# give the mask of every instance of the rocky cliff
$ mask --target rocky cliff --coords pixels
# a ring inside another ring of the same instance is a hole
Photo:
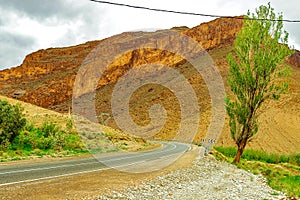
[[[0,93],[7,96],[17,98],[23,101],[35,104],[47,108],[64,102],[70,99],[72,95],[72,89],[76,74],[83,61],[92,50],[103,41],[93,41],[87,43],[75,46],[63,48],[50,48],[45,50],[41,50],[27,55],[23,62],[20,66],[6,70],[0,71]],[[217,19],[210,22],[202,24],[190,29],[186,27],[175,27],[173,30],[179,31],[195,40],[207,50],[215,48],[224,45],[231,45],[235,38],[237,31],[242,27],[242,20],[232,19]],[[168,52],[160,50],[148,50],[142,49],[126,53],[111,65],[104,78],[100,81],[102,85],[115,82],[121,76],[129,69],[134,66],[149,62],[157,61],[164,64],[171,65],[175,65],[183,61],[181,57],[172,55]],[[129,32],[119,35],[117,42],[115,37],[104,39],[112,43],[118,43],[121,37],[125,41],[130,41],[146,33],[138,32]],[[106,52],[109,54],[113,52]]]
[[[290,64],[299,68],[300,68],[300,51],[296,50],[296,52],[292,55],[290,57],[288,61],[289,63]]]
[[[1,94],[11,97],[17,98],[23,101],[38,105],[44,107],[48,107],[62,102],[71,97],[74,78],[82,61],[88,54],[100,41],[89,42],[76,46],[64,48],[52,48],[35,52],[28,55],[26,57],[21,65],[17,67],[0,71],[0,86]]]
[[[104,40],[87,42],[87,43],[75,46],[62,48],[50,48],[45,50],[41,50],[27,55],[22,64],[17,67],[0,71],[0,94],[16,98],[46,108],[60,104],[71,99],[74,81],[78,70],[84,60],[95,47],[104,42],[115,44],[125,41],[135,41],[136,38],[143,37],[150,33],[140,32],[127,32],[120,35],[111,37]],[[200,44],[205,50],[210,50],[232,45],[237,33],[242,26],[242,20],[233,18],[234,19],[217,19],[207,23],[203,23],[193,28],[183,27],[175,27],[171,29],[182,33],[192,38]],[[132,67],[150,62],[155,63],[159,63],[171,66],[175,66],[186,62],[179,56],[163,50],[147,49],[138,49],[133,51],[125,53],[112,63],[106,71],[104,76],[100,81],[98,86],[116,82],[116,80]],[[300,67],[299,51],[290,58],[290,63]],[[152,37],[144,37],[149,41]],[[161,30],[154,33],[158,33],[165,30]],[[113,48],[108,51],[114,51]],[[114,52],[105,52],[111,54]]]

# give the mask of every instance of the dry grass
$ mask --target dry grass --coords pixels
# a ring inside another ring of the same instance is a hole
[[[40,126],[45,122],[52,122],[57,124],[58,126],[65,127],[66,123],[70,116],[67,114],[63,114],[50,110],[39,107],[32,104],[27,103],[14,99],[8,98],[4,96],[0,96],[0,100],[5,100],[7,101],[11,104],[20,104],[24,109],[24,113],[27,120],[31,123],[36,126]]]
[[[106,152],[123,150],[134,151],[145,150],[155,148],[159,146],[159,145],[152,143],[147,142],[143,139],[126,134],[118,130],[116,130],[110,127],[104,126],[97,124],[91,124],[91,122],[84,122],[85,125],[88,131],[84,133],[86,135],[80,134],[83,141],[86,146],[90,145],[101,148],[101,151],[94,153],[101,153]],[[11,104],[20,104],[24,109],[24,113],[27,121],[35,126],[41,126],[45,122],[51,122],[56,124],[61,128],[65,129],[68,121],[72,116],[68,114],[63,114],[36,106],[35,105],[19,101],[15,99],[8,98],[0,95],[0,100],[7,100]],[[98,131],[92,131],[96,129]],[[93,148],[87,148],[90,150]],[[101,130],[103,132],[98,132]]]

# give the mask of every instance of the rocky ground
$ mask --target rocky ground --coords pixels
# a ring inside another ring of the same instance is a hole
[[[109,194],[99,196],[99,199],[194,199],[203,199],[207,200],[212,199],[260,199],[284,199],[286,198],[285,194],[274,190],[268,186],[265,178],[260,175],[254,175],[247,171],[239,169],[233,165],[215,160],[213,156],[209,155],[195,161],[193,167],[178,170],[166,175],[160,176],[152,180],[126,189],[120,192],[113,191]]]

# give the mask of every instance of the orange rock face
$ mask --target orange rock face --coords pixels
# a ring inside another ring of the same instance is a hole
[[[297,50],[293,55],[291,55],[288,61],[289,63],[290,64],[299,68],[300,68],[300,51]]]
[[[128,33],[123,33],[117,37],[114,36],[101,41],[93,41],[83,44],[75,46],[62,48],[50,48],[45,50],[41,50],[27,55],[22,64],[17,67],[0,71],[0,94],[10,97],[18,98],[23,101],[47,108],[66,102],[72,98],[72,90],[77,72],[82,63],[92,50],[104,41],[109,42],[116,45],[120,40],[129,42],[148,33],[140,32],[130,32]],[[139,49],[123,54],[110,65],[105,72],[103,77],[99,81],[99,87],[105,85],[116,82],[120,76],[121,76],[132,67],[149,63],[159,63],[171,66],[175,66],[186,61],[179,56],[164,50],[146,49]],[[176,27],[172,29],[182,33],[190,37],[199,43],[204,49],[208,50],[220,47],[226,45],[232,45],[237,33],[242,28],[242,20],[236,19],[217,19],[210,22],[202,24],[190,29],[186,27]],[[291,57],[291,63],[300,66],[299,52]],[[113,53],[108,51],[107,54]],[[150,38],[145,40],[152,40]]]
[[[45,50],[41,50],[27,55],[22,64],[17,67],[0,71],[0,88],[1,94],[11,97],[17,98],[23,101],[38,105],[46,108],[52,105],[55,105],[63,102],[70,98],[72,94],[72,88],[78,68],[81,65],[82,61],[88,54],[100,41],[89,42],[76,46],[64,48],[52,48]]]
[[[185,31],[185,34],[189,36],[198,42],[204,48],[208,50],[211,49],[215,48],[222,45],[229,45],[233,44],[235,38],[239,30],[241,29],[243,20],[235,18],[229,19],[224,19],[220,18],[209,22],[200,24],[200,25],[193,28],[189,30]]]

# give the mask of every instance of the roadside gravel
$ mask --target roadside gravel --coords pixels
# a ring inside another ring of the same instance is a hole
[[[265,178],[260,175],[255,175],[247,171],[239,169],[235,166],[228,163],[217,161],[213,156],[209,155],[195,161],[193,166],[189,168],[178,170],[166,175],[160,176],[152,180],[126,189],[118,192],[114,191],[109,194],[99,196],[100,200],[113,199],[149,199],[153,200],[158,199],[188,199],[199,200],[203,199],[207,200],[214,199],[243,199],[247,200],[252,199],[270,199],[268,200],[282,199],[286,198],[284,194],[269,187]]]

